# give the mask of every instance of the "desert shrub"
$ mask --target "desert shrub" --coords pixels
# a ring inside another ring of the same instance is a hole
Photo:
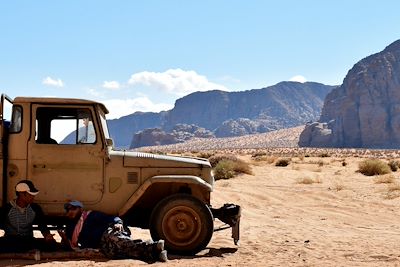
[[[205,158],[208,159],[215,154],[212,152],[199,152],[197,155],[197,157],[201,158]]]
[[[217,155],[210,156],[208,159],[212,167],[216,167],[219,162],[223,160],[227,160],[235,162],[235,161],[239,161],[239,160],[235,155],[231,154],[215,154]]]
[[[317,160],[311,160],[306,162],[309,164],[315,164],[319,166],[320,167],[321,167],[328,164],[328,163],[325,162],[321,159]]]
[[[342,166],[345,166],[343,167],[347,166],[347,163],[344,159],[342,162]]]
[[[265,163],[271,164],[275,162],[277,158],[276,156],[260,156],[252,159],[255,161],[261,162],[267,162]]]
[[[398,183],[393,183],[388,186],[388,189],[387,194],[385,198],[388,199],[394,199],[399,197],[400,195],[400,184]]]
[[[218,162],[214,169],[214,176],[215,180],[225,179],[229,179],[234,177],[235,175],[234,166],[234,162],[229,160],[222,160]]]
[[[305,178],[299,178],[297,181],[298,184],[313,184],[314,182],[314,180],[313,179],[308,177],[303,177]]]
[[[166,155],[167,153],[163,151],[157,150],[151,150],[150,153],[155,154],[162,155]]]
[[[277,159],[277,157],[275,156],[268,156],[270,157],[265,157],[263,160],[270,164],[274,163]]]
[[[239,160],[234,162],[234,170],[236,174],[241,173],[248,174],[252,175],[253,173],[249,164],[241,160]]]
[[[262,157],[267,155],[267,153],[263,151],[258,151],[254,152],[251,156],[253,158],[257,158]]]
[[[225,179],[229,179],[232,178],[238,174],[243,173],[252,175],[253,173],[251,169],[249,164],[239,159],[237,159],[234,161],[225,159],[221,159],[214,168],[214,176],[215,180]]]
[[[384,162],[378,159],[366,159],[359,163],[359,172],[367,176],[380,175],[382,175],[390,173],[391,171],[390,167]]]
[[[300,184],[306,184],[321,183],[321,180],[318,178],[312,179],[314,178],[307,177],[303,177],[305,178],[301,178],[297,179],[297,183]]]
[[[380,175],[375,178],[374,181],[377,184],[381,184],[383,183],[388,184],[393,183],[395,182],[395,178],[394,175],[390,174],[386,175]]]
[[[343,183],[339,182],[335,182],[333,185],[333,189],[337,191],[340,191],[344,189],[345,187]]]
[[[252,160],[257,161],[264,161],[270,164],[274,162],[276,160],[276,156],[270,155],[272,156],[268,156],[266,152],[264,151],[257,151],[251,154],[251,156]]]
[[[398,170],[399,166],[399,162],[394,160],[390,160],[388,164],[388,165],[393,172],[396,172]]]
[[[275,166],[284,167],[288,166],[290,163],[291,159],[287,158],[281,158],[277,160],[275,164]]]

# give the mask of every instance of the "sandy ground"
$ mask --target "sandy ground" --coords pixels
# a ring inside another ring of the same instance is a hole
[[[241,156],[251,164],[254,175],[243,175],[227,180],[216,181],[212,202],[213,206],[217,207],[225,203],[235,203],[243,206],[241,225],[241,237],[240,246],[234,246],[229,229],[215,233],[207,248],[194,257],[182,257],[171,255],[169,262],[151,264],[157,266],[283,266],[400,266],[400,228],[399,221],[400,187],[396,187],[400,181],[400,171],[390,174],[392,179],[386,177],[367,177],[357,172],[359,162],[362,158],[345,158],[346,166],[342,164],[344,158],[328,157],[293,157],[290,165],[286,167],[277,167],[268,160],[254,161],[248,156]],[[0,265],[81,266],[143,266],[148,264],[135,260],[121,260],[99,261],[92,260],[70,261],[21,261],[1,260]],[[148,231],[134,229],[136,237],[149,238]],[[392,183],[381,183],[386,180]]]

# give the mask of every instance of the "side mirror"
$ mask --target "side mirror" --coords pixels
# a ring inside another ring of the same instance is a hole
[[[109,138],[108,139],[107,137],[106,142],[107,147],[113,147],[113,139]]]

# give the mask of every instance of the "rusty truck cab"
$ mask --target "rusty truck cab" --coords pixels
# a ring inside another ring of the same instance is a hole
[[[84,202],[94,204],[102,199],[103,191],[104,164],[106,151],[105,138],[109,133],[104,134],[100,121],[106,119],[98,117],[108,112],[103,105],[93,101],[74,99],[40,98],[17,97],[12,102],[12,116],[8,139],[8,156],[6,170],[7,192],[4,192],[4,199],[9,200],[15,197],[14,186],[20,180],[29,177],[41,191],[36,198],[36,202],[40,203],[48,215],[63,213],[63,203],[67,200],[79,195]],[[85,127],[84,121],[90,122],[91,128]],[[81,179],[86,176],[91,179]],[[90,134],[90,139],[86,136]]]

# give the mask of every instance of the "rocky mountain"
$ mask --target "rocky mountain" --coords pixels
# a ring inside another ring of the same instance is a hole
[[[216,90],[204,92],[196,92],[177,100],[173,109],[159,113],[136,113],[117,119],[109,121],[109,130],[117,147],[127,148],[132,147],[132,139],[135,134],[148,128],[156,128],[170,134],[177,124],[194,125],[214,133],[217,137],[246,135],[252,133],[260,133],[278,129],[292,127],[304,124],[308,121],[316,120],[320,114],[324,98],[334,87],[312,82],[303,83],[293,82],[282,82],[269,87],[237,92],[228,92]],[[142,138],[147,139],[142,134]]]
[[[166,145],[170,144],[181,143],[191,139],[195,137],[202,138],[210,138],[215,137],[212,132],[200,127],[193,125],[181,124],[177,124],[172,130],[171,132],[166,132],[159,128],[146,129],[135,134],[134,135],[130,147],[132,148],[148,146],[161,145]]]
[[[358,62],[348,73],[341,86],[332,90],[326,97],[319,121],[307,125],[300,137],[299,146],[318,147],[342,147],[365,148],[400,148],[400,40],[396,40],[382,51],[367,57]]]
[[[137,132],[145,129],[156,128],[161,126],[164,122],[164,118],[168,113],[164,111],[159,113],[149,112],[136,112],[132,114],[122,117],[118,119],[108,120],[107,122],[110,134],[114,141],[115,146],[121,148],[128,148],[131,143],[133,135]]]
[[[193,124],[212,130],[216,129],[224,122],[228,120],[236,120],[242,118],[265,120],[277,128],[296,126],[314,117],[318,117],[325,97],[332,87],[317,83],[282,82],[267,88],[236,92],[215,91],[201,92],[193,93],[176,101],[175,106],[169,113],[166,119],[166,129],[178,123]]]

